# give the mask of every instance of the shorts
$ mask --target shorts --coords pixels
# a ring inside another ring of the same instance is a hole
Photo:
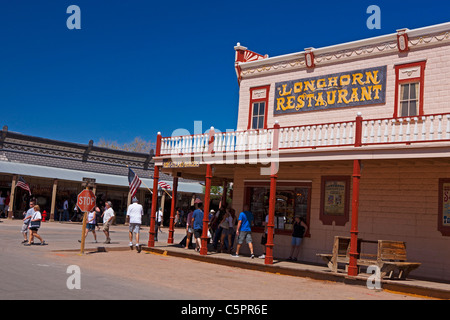
[[[105,231],[109,231],[109,228],[111,224],[110,222],[106,222],[105,224],[104,222],[103,229]]]
[[[202,229],[194,229],[194,237],[197,238],[201,238],[202,233]]]
[[[130,223],[129,226],[129,232],[139,234],[140,232],[140,224],[138,223]]]
[[[39,228],[37,227],[30,227],[29,230],[34,231],[36,231],[37,232]]]
[[[252,243],[252,238],[251,231],[240,231],[239,234],[238,240],[238,244],[242,244],[244,241],[245,240],[247,244],[250,243]]]
[[[87,230],[90,231],[94,231],[95,229],[95,224],[88,223],[86,226]]]
[[[188,233],[193,234],[194,233],[194,229],[192,227],[188,227]]]
[[[291,245],[295,246],[299,246],[301,243],[303,238],[297,237],[292,237],[291,244]]]
[[[28,230],[29,223],[25,223],[22,225],[21,232],[26,233]]]

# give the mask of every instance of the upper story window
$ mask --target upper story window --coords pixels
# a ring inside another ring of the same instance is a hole
[[[248,129],[263,129],[267,128],[267,122],[268,104],[270,84],[266,86],[256,87],[250,89],[250,107],[249,114]]]
[[[411,117],[423,115],[424,113],[423,97],[424,93],[424,77],[426,61],[422,61],[418,62],[410,63],[395,66],[396,79],[395,98],[395,104],[394,117]]]
[[[252,125],[251,129],[262,129],[264,128],[265,118],[265,101],[264,101],[253,103],[252,109],[253,107],[252,120]]]
[[[400,112],[399,117],[410,117],[418,115],[419,98],[420,82],[414,82],[412,83],[400,84]]]

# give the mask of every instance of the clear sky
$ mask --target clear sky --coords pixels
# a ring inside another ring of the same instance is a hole
[[[194,133],[194,121],[202,121],[203,132],[212,126],[220,130],[235,129],[237,121],[238,85],[234,68],[234,47],[238,41],[250,50],[272,56],[302,51],[308,47],[320,47],[392,33],[403,27],[412,29],[450,21],[450,4],[446,1],[364,1],[265,1],[204,0],[177,1],[129,0],[0,0],[0,127],[7,125],[10,131],[47,138],[86,144],[91,138],[95,143],[101,138],[121,143],[130,142],[136,137],[154,141],[159,130],[165,136],[170,136],[175,129],[183,128]],[[366,25],[368,5],[377,4],[381,10],[381,29],[369,30]],[[70,5],[77,5],[81,10],[81,30],[69,30],[65,23],[71,15],[65,12]]]

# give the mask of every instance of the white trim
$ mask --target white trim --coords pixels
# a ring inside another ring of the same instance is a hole
[[[312,50],[316,56],[324,54],[358,48],[377,44],[391,42],[396,44],[397,40],[397,33],[391,33],[393,34],[384,35],[376,37],[353,41],[345,43],[333,45]],[[285,61],[289,61],[297,59],[304,59],[305,50],[300,52],[292,53],[278,56],[261,60],[239,63],[241,69],[253,68],[265,65],[269,65]],[[416,37],[437,33],[450,30],[450,22],[440,24],[406,31],[410,39]]]

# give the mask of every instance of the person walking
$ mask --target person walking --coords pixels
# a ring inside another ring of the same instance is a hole
[[[295,220],[293,226],[293,230],[291,242],[291,251],[290,255],[287,260],[290,261],[297,261],[297,258],[300,250],[300,246],[305,233],[308,227],[307,226],[304,222],[299,216],[295,216]]]
[[[140,227],[142,223],[143,209],[142,205],[138,203],[138,198],[134,197],[131,205],[129,205],[126,216],[129,223],[129,238],[130,242],[129,245],[131,250],[133,250],[133,234],[135,235],[136,243],[136,249],[139,254],[141,251],[141,246],[139,243]]]
[[[189,249],[189,246],[192,240],[193,232],[194,234],[193,223],[193,207],[191,207],[188,214],[186,222],[186,242],[185,249]]]
[[[86,228],[84,237],[86,238],[89,231],[91,231],[94,237],[94,242],[97,243],[96,232],[95,233],[96,221],[96,217],[100,210],[97,206],[93,210],[88,213]],[[77,241],[81,242],[81,240],[79,240]]]
[[[41,242],[40,245],[45,245],[47,244],[37,232],[40,227],[42,218],[42,216],[40,212],[40,206],[36,205],[33,207],[34,211],[33,215],[31,217],[29,226],[30,234],[28,243],[25,244],[25,246],[29,246],[33,243],[34,237],[38,238]]]
[[[163,214],[162,209],[160,206],[159,209],[156,213],[155,220],[155,241],[158,241],[158,232],[162,232],[161,227],[162,220],[163,218]]]
[[[115,215],[114,216],[114,211],[112,208],[112,204],[109,200],[105,203],[105,207],[106,209],[103,213],[103,230],[105,234],[106,238],[105,244],[109,244],[111,240],[110,237],[109,229]]]
[[[69,209],[69,204],[67,199],[66,198],[63,204],[63,214],[62,221],[68,221],[69,219],[69,214],[68,207]],[[61,220],[61,215],[60,218]]]
[[[193,213],[193,221],[194,235],[196,243],[196,245],[195,250],[199,252],[201,248],[201,238],[203,227],[203,216],[204,214],[202,208],[203,210],[203,203],[199,203],[198,205],[198,209],[196,209]]]
[[[231,244],[232,246],[231,239],[231,232],[234,231],[232,223],[233,223],[233,221],[230,208],[227,208],[224,216],[219,225],[222,229],[220,241],[220,248],[219,252],[224,252],[225,242],[225,238],[227,238],[227,242],[228,246],[227,250],[230,255],[231,251]]]
[[[251,254],[251,259],[255,258],[254,257],[251,230],[251,225],[253,221],[253,214],[249,210],[249,206],[244,204],[243,212],[240,213],[238,220],[238,224],[236,232],[236,236],[238,237],[238,242],[236,250],[236,253],[231,256],[235,257],[239,257],[239,253],[241,246],[245,240],[249,247]]]
[[[23,223],[21,231],[24,238],[24,239],[22,242],[23,244],[27,242],[28,242],[28,234],[29,224],[32,216],[34,212],[35,201],[34,200],[30,200],[29,205],[30,208],[28,210],[24,215]]]

